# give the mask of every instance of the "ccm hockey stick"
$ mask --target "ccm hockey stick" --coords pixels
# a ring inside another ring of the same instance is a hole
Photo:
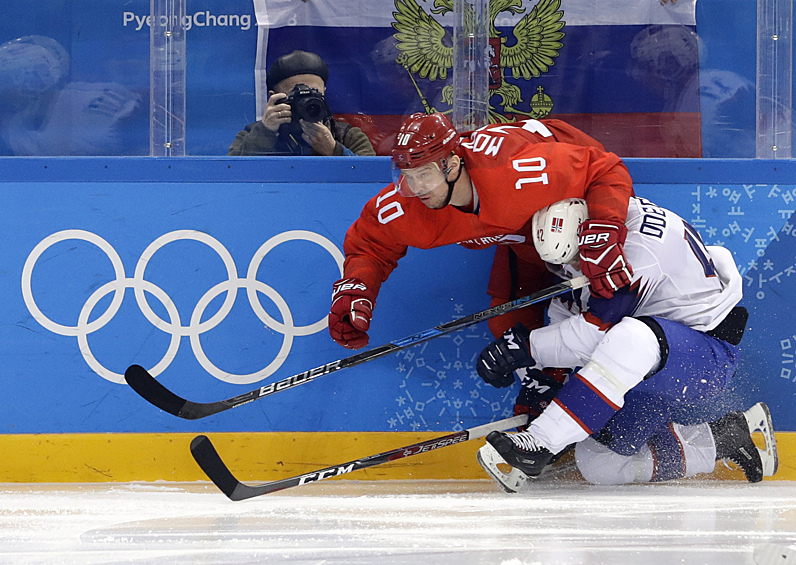
[[[437,326],[421,332],[363,352],[299,373],[231,398],[209,403],[195,402],[182,398],[168,389],[158,381],[145,369],[139,365],[132,365],[125,371],[125,379],[132,389],[150,403],[167,412],[184,419],[193,420],[210,416],[300,385],[339,370],[362,364],[409,347],[521,308],[541,302],[547,299],[588,285],[588,280],[584,275],[557,284],[532,294]]]
[[[501,431],[527,424],[528,414],[520,415],[464,430],[363,458],[329,467],[313,472],[257,485],[248,485],[235,478],[221,458],[208,437],[201,434],[192,440],[190,447],[193,457],[205,473],[222,492],[233,501],[239,501],[314,482],[346,474],[359,470],[464,442],[473,439],[484,437],[493,431]]]

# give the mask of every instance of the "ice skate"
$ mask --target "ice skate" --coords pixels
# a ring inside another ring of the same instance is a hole
[[[485,443],[479,450],[476,456],[479,463],[491,478],[496,481],[504,491],[510,493],[516,493],[523,489],[530,478],[518,469],[509,466],[491,444]]]
[[[530,432],[524,432],[509,434],[502,432],[491,432],[486,439],[487,443],[479,450],[478,461],[491,476],[508,492],[517,492],[529,479],[538,477],[553,458],[553,454],[546,448],[538,443],[535,437]],[[506,464],[512,467],[511,472],[504,472],[499,469],[499,464]]]
[[[777,446],[770,413],[766,405],[760,401],[745,412],[735,411],[729,413],[718,420],[709,424],[716,446],[716,459],[731,461],[740,467],[749,482],[753,483],[760,482],[766,476],[772,476],[776,473],[778,466]],[[756,446],[751,436],[757,432],[761,433],[764,439],[765,445],[762,449]]]

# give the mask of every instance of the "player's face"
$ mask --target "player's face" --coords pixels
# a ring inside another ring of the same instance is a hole
[[[449,189],[447,183],[440,185],[432,191],[420,197],[421,202],[427,207],[431,209],[440,209],[444,207],[449,203],[448,194]]]
[[[399,182],[399,188],[404,196],[416,196],[428,207],[434,209],[442,207],[447,197],[448,187],[444,172],[440,168],[439,163],[434,162],[415,168],[402,170],[401,178]]]

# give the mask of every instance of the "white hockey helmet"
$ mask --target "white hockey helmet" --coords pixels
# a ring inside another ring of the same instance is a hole
[[[534,246],[543,261],[553,264],[566,264],[572,262],[578,255],[578,230],[581,223],[588,218],[588,210],[585,200],[570,198],[552,204],[536,212],[532,219],[532,230]]]

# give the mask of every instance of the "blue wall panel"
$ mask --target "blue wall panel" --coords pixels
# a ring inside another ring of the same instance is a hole
[[[265,159],[33,158],[0,160],[3,256],[0,274],[3,320],[0,333],[4,399],[0,433],[210,431],[450,430],[500,418],[510,413],[514,391],[484,387],[473,370],[472,359],[490,340],[486,323],[421,345],[204,420],[187,422],[159,412],[118,381],[130,363],[159,368],[162,383],[194,401],[216,401],[351,354],[331,341],[324,326],[331,284],[337,278],[344,234],[366,200],[386,184],[390,169],[385,159]],[[795,430],[793,356],[796,352],[796,325],[792,320],[796,258],[792,215],[796,184],[794,163],[751,161],[629,161],[638,193],[675,210],[696,226],[708,244],[724,244],[732,250],[746,280],[744,304],[752,311],[742,367],[723,405],[745,405],[762,398],[772,406],[778,430]],[[492,253],[452,248],[410,252],[381,291],[371,334],[373,347],[489,306],[485,290]]]

